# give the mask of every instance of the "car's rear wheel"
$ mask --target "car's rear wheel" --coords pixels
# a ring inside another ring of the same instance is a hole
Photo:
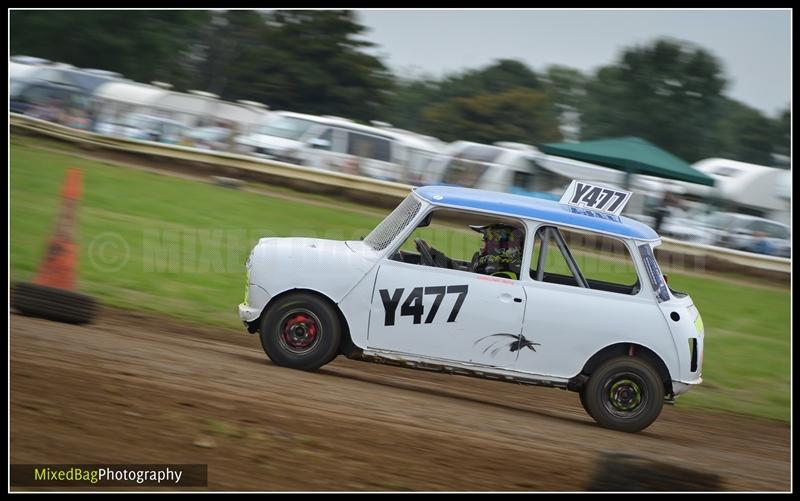
[[[303,370],[315,370],[334,359],[338,353],[341,336],[341,327],[337,313],[327,301],[315,295],[306,293],[295,293],[281,298],[271,305],[262,319],[260,337],[263,349],[272,361],[278,365]]]
[[[632,357],[617,357],[607,361],[591,374],[588,382],[582,392],[582,402],[588,413],[599,424],[608,428],[628,432],[638,432],[649,426],[659,415],[663,407],[664,387],[659,374],[651,366],[641,359]]]

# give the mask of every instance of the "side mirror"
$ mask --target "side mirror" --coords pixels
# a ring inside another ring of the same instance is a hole
[[[317,149],[329,149],[332,143],[326,139],[316,138],[309,141],[310,147]]]

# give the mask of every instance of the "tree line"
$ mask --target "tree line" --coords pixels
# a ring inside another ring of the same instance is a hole
[[[622,49],[616,60],[591,73],[555,64],[537,72],[520,61],[500,59],[487,66],[434,78],[395,76],[378,57],[368,53],[375,45],[363,39],[366,30],[353,11],[36,11],[10,12],[10,54],[22,54],[87,67],[116,71],[135,81],[167,81],[178,90],[198,89],[212,92],[227,100],[248,99],[262,102],[274,109],[343,116],[362,121],[378,120],[450,141],[460,139],[487,143],[504,140],[531,144],[635,135],[648,140],[690,162],[710,157],[721,157],[768,165],[774,164],[774,155],[790,156],[790,108],[773,117],[724,95],[729,83],[720,60],[708,50],[681,40],[661,39]]]

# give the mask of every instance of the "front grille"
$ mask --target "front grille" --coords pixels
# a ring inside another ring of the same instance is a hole
[[[697,338],[692,338],[689,340],[691,356],[690,369],[691,372],[697,372],[698,366],[697,340]]]

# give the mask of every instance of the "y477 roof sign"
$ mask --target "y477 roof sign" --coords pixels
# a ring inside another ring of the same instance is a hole
[[[619,216],[632,195],[631,192],[612,187],[596,185],[590,183],[573,180],[561,198],[560,203],[582,208],[613,214]]]

